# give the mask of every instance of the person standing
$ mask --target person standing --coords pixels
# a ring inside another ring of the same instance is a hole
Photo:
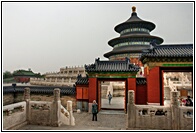
[[[110,90],[108,96],[109,104],[111,104],[112,94],[111,96]]]
[[[92,121],[94,121],[94,118],[96,122],[97,120],[97,116],[98,110],[98,106],[95,99],[94,101],[93,99],[92,110],[92,115],[93,113]]]
[[[193,103],[191,99],[190,100],[190,96],[187,96],[186,103],[185,105],[188,106],[193,106]]]

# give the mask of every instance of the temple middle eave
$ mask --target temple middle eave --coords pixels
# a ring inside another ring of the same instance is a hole
[[[113,56],[123,54],[131,54],[129,53],[134,54],[135,53],[136,54],[141,53],[143,49],[149,49],[149,46],[147,45],[135,45],[131,46],[122,46],[124,47],[115,48],[111,51],[107,53],[104,54],[104,57],[109,58],[111,56]]]
[[[150,35],[148,34],[144,34],[134,33],[136,34],[131,34],[118,37],[113,39],[108,42],[108,43],[111,47],[115,47],[115,45],[118,45],[116,44],[127,42],[128,44],[126,45],[133,45],[132,42],[138,42],[138,44],[144,42],[145,42],[145,41],[150,43],[150,41],[155,40],[156,40],[156,43],[159,44],[163,43],[163,39],[159,37]]]

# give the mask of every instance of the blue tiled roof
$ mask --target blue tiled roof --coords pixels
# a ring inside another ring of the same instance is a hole
[[[139,71],[139,67],[132,64],[131,64],[129,60],[121,61],[101,61],[98,59],[96,59],[95,63],[90,65],[85,65],[85,68],[86,72],[135,72]]]
[[[155,36],[154,36],[147,34],[127,34],[129,35],[124,35],[113,39],[108,42],[109,45],[113,47],[117,44],[120,43],[125,42],[125,40],[133,41],[134,40],[138,40],[136,39],[141,40],[147,40],[145,41],[150,40],[156,40],[156,43],[159,44],[163,43],[164,40],[162,38]]]
[[[32,87],[28,87],[30,88],[30,92],[32,93],[45,94],[53,94],[53,90],[56,88],[59,88],[60,89],[60,93],[63,94],[70,95],[74,95],[76,91],[75,92],[75,87],[53,87],[49,86],[51,87],[39,86],[30,86]],[[7,86],[3,87],[3,94],[9,93],[13,93],[14,92],[14,88],[11,86]],[[24,88],[27,88],[24,86],[16,86],[15,88],[15,92],[18,93],[24,93]]]
[[[80,84],[81,85],[88,85],[89,83],[88,77],[80,77],[82,78],[77,78],[76,85]]]
[[[151,23],[153,22],[145,21],[143,20],[138,17],[136,12],[134,12],[130,15],[132,16],[126,21],[120,24],[115,27],[115,31],[119,32],[120,34],[120,30],[121,32],[124,28],[125,27],[129,27],[135,24],[141,24],[151,31],[155,28],[155,24]]]
[[[144,52],[141,56],[140,60],[142,60],[146,57],[193,57],[193,45],[191,44],[179,44],[177,45],[160,45],[154,48],[154,52],[145,53]]]

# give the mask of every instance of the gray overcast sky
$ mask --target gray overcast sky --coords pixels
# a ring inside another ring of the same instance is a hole
[[[135,5],[137,14],[140,18],[154,23],[157,27],[150,34],[164,38],[163,44],[172,44],[181,43],[179,44],[193,43],[193,3],[140,3],[128,2],[118,3],[107,2],[78,3],[74,2],[70,3],[66,2],[39,2],[35,3],[27,2],[6,2],[2,4],[2,25],[3,65],[3,72],[8,71],[13,72],[14,70],[31,68],[33,72],[40,72],[41,74],[48,72],[59,71],[61,67],[71,66],[75,66],[94,63],[95,58],[99,57],[103,60],[108,60],[102,56],[113,49],[108,45],[108,41],[119,36],[120,35],[113,30],[115,26],[127,20],[131,15],[132,11],[131,7]]]

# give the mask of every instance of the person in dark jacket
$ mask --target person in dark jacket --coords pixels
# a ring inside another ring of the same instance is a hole
[[[93,113],[92,121],[94,121],[94,118],[96,122],[97,120],[97,116],[98,110],[98,106],[95,100],[93,100],[92,109],[92,115]]]
[[[111,96],[110,90],[108,96],[109,104],[111,104],[112,94]]]
[[[191,99],[190,100],[190,96],[187,96],[186,102],[186,106],[193,106],[193,103]]]

